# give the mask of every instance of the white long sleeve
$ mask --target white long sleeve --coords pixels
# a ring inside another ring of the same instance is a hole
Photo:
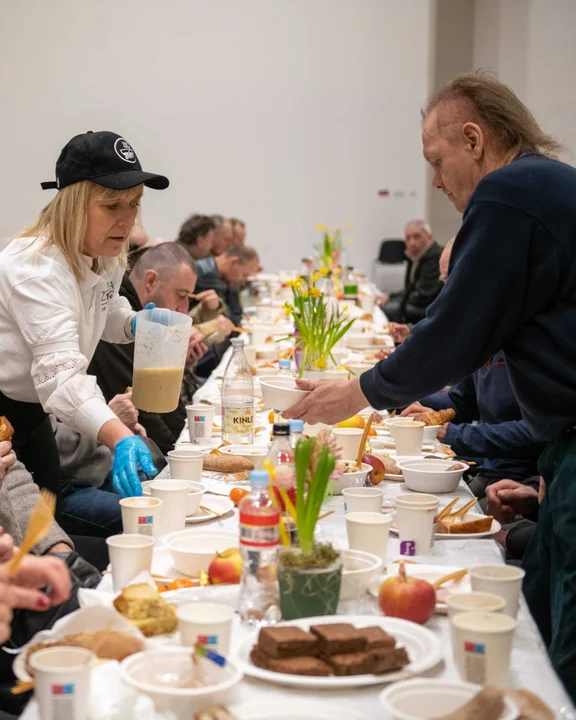
[[[108,309],[105,327],[101,339],[111,343],[120,344],[125,344],[130,342],[134,342],[134,334],[132,333],[131,324],[132,319],[136,314],[130,305],[127,299],[115,293],[109,304]]]

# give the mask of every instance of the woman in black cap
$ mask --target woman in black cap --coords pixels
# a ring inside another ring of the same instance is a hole
[[[59,460],[48,413],[54,414],[59,420],[109,447],[114,453],[113,480],[115,489],[122,495],[140,495],[139,466],[150,476],[157,472],[146,444],[126,427],[106,404],[93,376],[85,373],[99,339],[120,343],[134,342],[135,312],[118,293],[125,266],[128,237],[136,219],[144,186],[164,190],[169,184],[167,177],[144,172],[131,145],[120,136],[107,131],[86,133],[73,138],[64,148],[56,164],[56,182],[41,183],[44,189],[57,188],[58,192],[36,221],[0,253],[0,415],[6,416],[14,427],[13,445],[16,453],[40,486],[47,487],[59,497],[61,478]]]

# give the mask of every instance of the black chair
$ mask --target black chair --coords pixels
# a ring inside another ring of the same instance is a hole
[[[397,239],[391,238],[389,239],[384,239],[381,244],[378,260],[380,263],[389,264],[397,264],[405,262],[406,259],[405,254],[405,243],[403,239]]]

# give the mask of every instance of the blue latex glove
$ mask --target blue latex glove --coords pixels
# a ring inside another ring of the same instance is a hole
[[[117,443],[114,450],[113,473],[113,487],[123,497],[142,496],[142,488],[138,473],[139,465],[148,476],[155,476],[158,472],[153,462],[151,454],[147,446],[139,436],[130,436],[123,439]]]
[[[132,320],[131,323],[131,328],[134,335],[136,334],[136,327],[137,315],[135,315]],[[150,310],[155,308],[156,307],[155,303],[150,302],[145,305],[143,309],[146,310]]]

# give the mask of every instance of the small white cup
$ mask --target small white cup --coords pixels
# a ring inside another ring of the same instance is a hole
[[[160,498],[143,497],[134,497],[124,498],[120,500],[123,527],[124,533],[150,536],[154,535],[155,527],[154,519],[157,512],[164,502]]]
[[[436,496],[423,493],[407,493],[396,496],[396,522],[398,530],[400,545],[400,554],[404,556],[424,555],[428,553],[433,546],[436,527],[436,522],[438,514],[439,500]]]
[[[501,564],[503,565],[486,565],[470,568],[471,586],[474,591],[493,593],[505,599],[506,605],[503,612],[513,618],[517,615],[523,579],[526,572],[521,568],[514,566]]]
[[[167,452],[171,478],[175,478],[197,482],[201,480],[202,474],[203,460],[207,452],[191,449],[180,449]]]
[[[403,421],[390,424],[389,429],[396,446],[396,454],[399,456],[421,456],[424,433],[424,423],[417,421]]]
[[[128,585],[140,572],[146,571],[150,572],[152,564],[154,541],[152,537],[134,534],[109,536],[106,540],[108,547],[112,573],[114,591],[118,592]]]
[[[445,600],[448,610],[448,615],[450,618],[459,613],[464,612],[502,612],[506,604],[505,599],[492,593],[478,592],[473,591],[466,593],[450,593],[446,596]]]
[[[163,503],[156,513],[155,521],[157,535],[162,535],[185,528],[188,509],[188,494],[193,489],[192,484],[184,480],[155,480],[149,484],[150,490],[152,497],[161,499]]]
[[[34,671],[34,692],[38,705],[41,720],[59,720],[64,717],[70,720],[84,720],[88,717],[91,671],[97,659],[93,652],[83,648],[63,647],[54,647],[34,652],[29,661]]]
[[[510,656],[516,623],[514,619],[502,613],[463,612],[453,616],[451,620],[454,656],[462,681],[504,688],[508,686],[509,680]]]
[[[344,497],[344,507],[345,513],[360,512],[367,512],[380,513],[382,508],[384,493],[383,489],[377,488],[357,487],[359,488],[347,488],[343,489],[342,494]]]
[[[393,516],[380,513],[366,512],[353,512],[345,515],[347,529],[348,543],[350,549],[364,551],[375,555],[379,557],[386,563],[388,541],[389,535],[389,527]]]
[[[334,428],[332,431],[336,439],[337,445],[341,452],[343,460],[349,460],[356,459],[364,430],[360,428]]]
[[[198,643],[223,655],[227,655],[229,650],[232,621],[235,610],[229,606],[221,604],[197,602],[179,606],[176,611],[178,620],[182,646],[193,646]]]
[[[187,405],[186,408],[188,429],[190,442],[196,444],[206,444],[210,442],[212,438],[213,424],[215,409],[214,405],[204,404],[194,405]]]

